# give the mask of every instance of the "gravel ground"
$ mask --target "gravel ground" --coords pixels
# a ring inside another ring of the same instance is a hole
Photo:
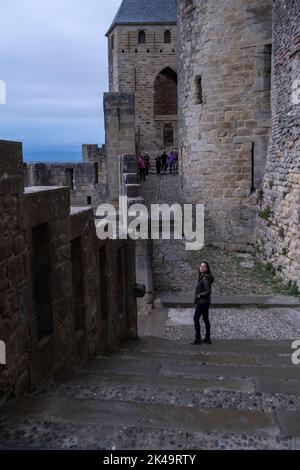
[[[194,433],[181,431],[167,431],[160,429],[146,429],[137,426],[131,427],[113,427],[104,425],[100,427],[72,425],[54,421],[45,421],[41,419],[27,419],[22,422],[10,422],[9,428],[0,420],[0,439],[2,447],[12,445],[17,441],[19,446],[54,449],[58,448],[62,449],[107,450],[180,450],[225,449],[229,450],[240,449],[264,449],[269,450],[300,449],[300,439],[284,438],[278,434],[274,435],[254,434],[227,434],[207,432]]]
[[[72,397],[73,398],[82,399],[113,400],[129,402],[172,405],[203,409],[216,408],[236,409],[243,410],[265,412],[272,412],[279,408],[284,408],[285,410],[292,411],[300,410],[300,396],[278,394],[256,393],[251,393],[231,391],[210,390],[204,391],[184,389],[171,391],[163,388],[156,388],[149,386],[142,386],[138,385],[105,387],[105,389],[98,386],[81,385],[73,386],[63,385],[59,387],[55,386],[47,390],[47,394]]]
[[[275,308],[266,309],[250,308],[246,309],[211,309],[210,313],[210,317],[212,332],[212,338],[219,339],[265,339],[272,340],[289,339],[294,340],[300,338],[300,311],[290,308],[285,309]],[[187,340],[194,337],[194,330],[193,321],[194,309],[169,309],[168,318],[165,331],[165,337],[171,339],[182,339]],[[204,323],[201,321],[202,332],[205,333]]]

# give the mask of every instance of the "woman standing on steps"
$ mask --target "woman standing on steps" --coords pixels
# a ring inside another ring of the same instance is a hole
[[[202,344],[201,337],[200,318],[202,315],[205,324],[206,332],[206,336],[203,342],[207,344],[212,344],[210,335],[211,329],[209,318],[209,310],[211,303],[211,286],[214,282],[214,278],[211,273],[209,265],[206,261],[200,264],[199,277],[197,285],[195,294],[195,298],[196,308],[194,317],[195,331],[196,333],[195,340],[192,344],[198,345]]]

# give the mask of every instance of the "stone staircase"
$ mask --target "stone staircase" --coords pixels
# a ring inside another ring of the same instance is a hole
[[[291,342],[287,340],[278,341],[258,340],[221,340],[210,346],[192,346],[186,342],[154,337],[142,337],[138,341],[126,343],[111,356],[99,357],[69,375],[59,376],[42,387],[35,393],[2,407],[0,411],[0,448],[68,449],[160,449],[165,450],[228,449],[300,449],[300,378],[299,367],[291,363]]]

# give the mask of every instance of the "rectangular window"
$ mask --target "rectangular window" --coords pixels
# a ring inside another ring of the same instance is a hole
[[[272,46],[271,44],[269,45],[265,45],[264,48],[264,87],[265,91],[270,91],[271,89],[272,68]]]
[[[99,182],[99,167],[98,163],[94,163],[94,180],[95,184],[98,184]]]
[[[80,237],[71,242],[72,274],[73,296],[73,306],[74,310],[75,326],[76,331],[85,329],[85,307],[84,284],[83,261],[82,245],[82,241]]]
[[[101,348],[104,353],[107,350],[109,345],[109,313],[108,294],[109,284],[108,286],[107,263],[106,248],[104,247],[99,250],[99,277],[100,275],[99,283],[100,305],[101,327]]]
[[[195,96],[196,104],[202,104],[203,102],[203,93],[202,82],[202,78],[200,75],[195,78]]]
[[[146,42],[146,35],[145,31],[139,31],[138,36],[138,43],[141,44],[145,44]]]
[[[32,228],[33,260],[33,299],[35,312],[37,320],[38,332],[39,341],[46,336],[53,335],[53,322],[52,299],[52,288],[50,262],[49,231],[48,223]]]
[[[126,308],[125,287],[125,275],[124,268],[125,270],[124,249],[122,248],[118,250],[117,257],[117,264],[118,286],[118,294],[119,312],[120,316],[123,316],[126,312]]]
[[[107,288],[108,290],[107,281],[107,265],[106,248],[104,247],[99,250],[100,282],[100,297],[101,315],[102,321],[104,318],[104,320],[108,319],[108,303]]]
[[[256,190],[255,185],[255,146],[254,142],[252,142],[251,157],[251,177],[252,181],[251,182],[251,193],[255,191]]]

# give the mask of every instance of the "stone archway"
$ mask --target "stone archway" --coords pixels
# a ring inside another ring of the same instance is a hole
[[[171,116],[169,115],[177,116],[178,112],[178,106],[177,83],[177,73],[169,67],[166,67],[158,74],[154,82],[153,93],[154,117],[161,116]]]

